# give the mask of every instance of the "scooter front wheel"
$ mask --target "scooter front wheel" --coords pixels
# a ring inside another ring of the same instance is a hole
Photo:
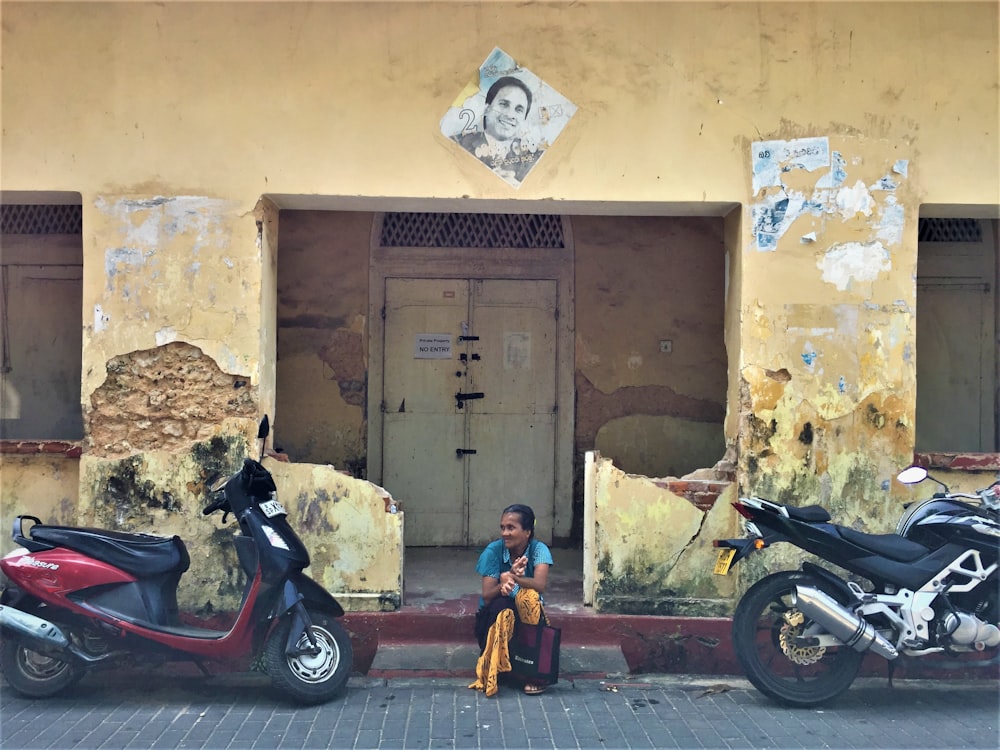
[[[296,701],[306,704],[322,703],[333,699],[344,690],[353,664],[353,651],[349,636],[335,619],[326,614],[309,611],[309,616],[313,623],[312,634],[318,648],[317,653],[290,656],[285,653],[292,618],[285,618],[271,634],[265,646],[265,653],[268,671],[273,685],[278,689],[292,696]],[[303,632],[295,647],[305,650],[311,646],[309,638]]]
[[[24,696],[32,698],[44,698],[57,694],[79,681],[85,675],[85,670],[70,663],[29,649],[10,639],[5,639],[0,648],[0,663],[5,679],[14,690]]]

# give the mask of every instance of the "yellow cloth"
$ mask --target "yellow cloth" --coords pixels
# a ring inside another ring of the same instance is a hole
[[[488,697],[496,694],[498,689],[498,673],[511,671],[508,645],[514,629],[514,615],[512,610],[506,609],[499,613],[496,620],[489,628],[485,649],[477,661],[476,670],[477,679],[468,688],[484,691]],[[515,597],[515,602],[521,622],[534,625],[539,623],[543,617],[547,625],[548,620],[544,613],[538,592],[530,589],[520,589]]]
[[[520,621],[525,624],[536,625],[544,618],[546,626],[550,623],[544,613],[542,606],[541,599],[537,591],[529,589],[520,589],[515,597],[515,604],[517,608]]]
[[[496,620],[488,631],[485,649],[477,661],[476,670],[477,680],[468,687],[483,691],[488,697],[496,694],[498,689],[497,682],[499,672],[509,672],[511,668],[508,649],[508,642],[513,633],[514,619],[513,611],[508,608],[499,613]]]

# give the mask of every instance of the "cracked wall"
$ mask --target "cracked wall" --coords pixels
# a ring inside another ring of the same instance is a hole
[[[593,491],[586,500],[588,523],[593,525],[593,539],[585,548],[585,557],[597,561],[589,583],[595,609],[606,612],[676,616],[721,616],[731,613],[730,599],[735,589],[735,577],[713,576],[716,549],[711,544],[715,538],[739,536],[739,523],[730,506],[736,495],[736,483],[715,484],[711,496],[700,502],[687,498],[679,487],[623,472],[609,459],[594,453],[595,461],[587,466]],[[689,491],[696,482],[688,482],[683,489]]]

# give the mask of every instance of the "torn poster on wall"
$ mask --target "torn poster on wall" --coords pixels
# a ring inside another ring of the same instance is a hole
[[[517,65],[513,58],[498,48],[494,49],[479,68],[478,79],[470,82],[457,97],[440,122],[441,133],[458,144],[511,186],[518,188],[575,114],[577,107],[530,71]]]
[[[852,185],[848,184],[847,162],[840,152],[830,150],[829,141],[825,136],[798,139],[753,142],[751,155],[753,191],[756,202],[751,208],[754,246],[760,251],[775,251],[782,237],[797,219],[806,214],[826,218],[839,213],[842,221],[848,221],[859,215],[872,218],[872,234],[889,245],[901,243],[904,218],[903,208],[892,194],[908,174],[908,161],[895,160],[890,174],[884,175],[869,186],[859,179]],[[790,186],[786,177],[793,172],[819,172],[809,195]],[[818,239],[817,231],[809,231],[800,237],[801,243],[815,243]]]

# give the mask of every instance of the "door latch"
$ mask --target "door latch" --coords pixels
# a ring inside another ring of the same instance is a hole
[[[458,448],[456,451],[456,457],[460,459],[465,455],[475,455],[478,451],[475,449],[469,449]]]
[[[457,408],[462,409],[465,401],[470,400],[483,399],[485,394],[481,392],[475,392],[467,393],[457,392],[455,396],[457,403]]]

